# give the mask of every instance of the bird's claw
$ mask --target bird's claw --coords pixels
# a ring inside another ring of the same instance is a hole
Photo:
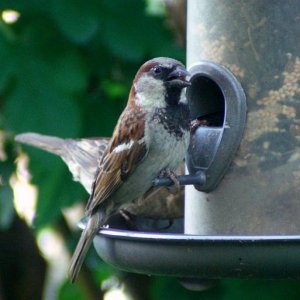
[[[178,192],[179,190],[180,192],[180,183],[176,174],[171,170],[167,168],[168,169],[164,169],[160,172],[159,177],[160,178],[164,178],[166,177],[171,179],[174,184],[174,185]]]

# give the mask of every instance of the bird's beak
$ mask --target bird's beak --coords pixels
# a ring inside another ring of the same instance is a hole
[[[184,87],[190,86],[192,84],[185,78],[191,74],[183,67],[179,66],[169,74],[168,75],[166,82],[170,85],[174,85],[179,86],[183,88]]]

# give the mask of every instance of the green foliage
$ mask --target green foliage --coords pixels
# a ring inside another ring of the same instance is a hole
[[[63,137],[109,136],[119,114],[124,106],[132,79],[137,68],[144,60],[157,55],[174,56],[173,51],[182,59],[182,50],[178,49],[172,40],[171,34],[163,24],[163,17],[146,15],[144,1],[73,1],[69,0],[53,1],[32,1],[1,1],[0,9],[16,9],[20,14],[20,19],[14,24],[9,25],[1,21],[0,32],[0,94],[1,100],[0,115],[1,127],[13,134],[30,131]],[[34,183],[39,187],[39,198],[35,225],[39,228],[57,220],[60,216],[61,208],[87,197],[71,179],[66,168],[58,159],[46,153],[25,148],[30,154],[30,168],[33,175]]]
[[[156,56],[168,56],[184,60],[184,51],[176,45],[170,31],[165,25],[164,15],[147,14],[145,2],[138,0],[125,1],[121,0],[86,1],[82,0],[62,0],[58,1],[34,0],[23,1],[13,0],[2,0],[0,6],[0,129],[5,131],[9,136],[29,131],[63,137],[110,136],[117,119],[125,105],[132,80],[139,66],[146,60]],[[29,156],[32,181],[38,188],[38,200],[34,228],[38,230],[46,226],[52,226],[56,228],[62,219],[61,209],[80,201],[86,201],[88,196],[80,185],[72,181],[71,175],[65,165],[58,157],[30,147],[21,146]],[[15,144],[11,140],[6,150],[8,158],[0,163],[0,174],[2,182],[0,189],[0,229],[8,228],[14,216],[13,195],[9,180],[15,170]],[[100,262],[94,251],[90,251],[86,263],[97,283],[112,274],[111,268]],[[80,287],[64,284],[60,292],[60,299],[85,299],[85,293]],[[14,24],[6,24],[1,17],[2,10],[13,9],[20,13],[19,19]],[[65,237],[67,245],[75,245],[74,235]]]
[[[14,162],[15,156],[15,150],[11,142],[6,141],[5,139],[3,153],[6,157],[0,160],[0,230],[8,229],[13,219],[14,214],[13,197],[13,192],[11,187],[9,183],[10,176],[15,170]]]
[[[85,295],[80,288],[76,285],[72,285],[68,282],[65,282],[61,288],[59,292],[59,299],[70,300],[75,300],[73,299],[80,300],[84,300],[86,299]]]
[[[216,286],[200,292],[190,291],[184,288],[173,278],[156,278],[153,285],[151,297],[150,299],[154,300],[158,299],[163,300],[171,299],[178,300],[185,299],[196,300],[237,300],[241,299],[250,300],[258,299],[269,300],[294,299],[298,299],[300,290],[300,287],[298,281],[283,280],[233,280],[229,279],[216,282]]]

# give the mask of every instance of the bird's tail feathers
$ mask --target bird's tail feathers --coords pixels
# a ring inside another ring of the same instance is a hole
[[[74,283],[76,280],[83,263],[84,260],[88,250],[93,239],[93,237],[90,238],[86,236],[83,232],[77,245],[71,261],[71,264],[69,272],[69,277],[71,282]]]
[[[96,212],[96,213],[92,215],[89,219],[85,229],[83,231],[80,238],[73,255],[71,260],[71,264],[69,272],[69,277],[72,283],[74,283],[77,278],[78,275],[81,268],[86,255],[91,244],[100,227],[100,219],[101,215]]]
[[[38,134],[36,133],[32,133],[28,132],[30,133],[25,133],[17,135],[15,138],[16,141],[30,145],[34,146],[38,148],[42,149],[54,154],[60,155],[64,146],[65,140],[57,137],[56,137]]]

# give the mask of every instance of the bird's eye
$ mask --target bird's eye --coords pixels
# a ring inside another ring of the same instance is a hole
[[[162,67],[158,66],[155,66],[155,68],[154,66],[152,70],[155,75],[157,75],[161,73],[162,71]]]

